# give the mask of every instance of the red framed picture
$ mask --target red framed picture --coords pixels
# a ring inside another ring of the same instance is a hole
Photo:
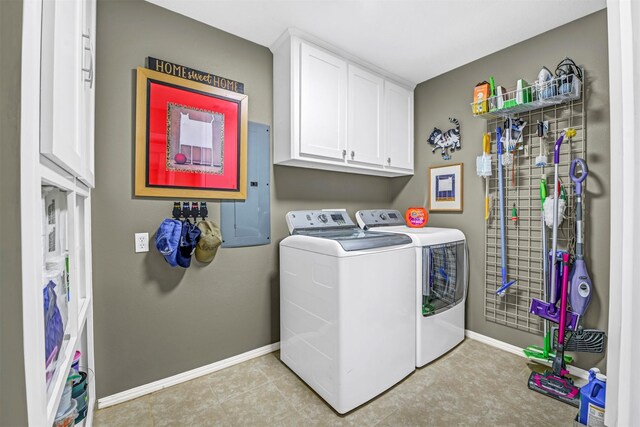
[[[177,198],[246,199],[246,176],[248,109],[248,96],[185,79],[139,67],[137,73],[135,196],[143,196]]]

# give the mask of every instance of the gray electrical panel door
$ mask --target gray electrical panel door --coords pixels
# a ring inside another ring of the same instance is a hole
[[[222,247],[240,247],[270,244],[270,129],[267,125],[249,122],[248,133],[247,190],[247,197],[245,201],[222,201],[220,209],[220,219],[222,238]]]

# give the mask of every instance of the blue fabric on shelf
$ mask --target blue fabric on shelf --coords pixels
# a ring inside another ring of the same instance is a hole
[[[57,303],[57,296],[54,289],[56,285],[53,281],[49,281],[43,290],[44,300],[45,345],[45,360],[48,360],[52,353],[56,348],[60,351],[63,340],[64,334],[64,328],[62,318]]]

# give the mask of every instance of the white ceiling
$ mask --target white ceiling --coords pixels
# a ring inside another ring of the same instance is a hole
[[[410,82],[419,83],[487,55],[606,7],[606,0],[146,0],[153,3],[269,48],[287,28],[295,27]]]

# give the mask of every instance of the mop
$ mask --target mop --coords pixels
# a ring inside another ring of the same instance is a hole
[[[583,316],[591,300],[592,294],[592,284],[584,258],[584,248],[582,226],[582,186],[588,174],[587,163],[582,159],[578,158],[573,160],[570,167],[570,177],[575,186],[576,208],[576,247],[575,262],[569,278],[571,284],[569,288],[569,302],[572,311]],[[604,352],[606,337],[605,332],[597,329],[582,329],[579,325],[576,331],[568,333],[565,342],[565,350],[572,351],[595,353],[600,353]],[[575,174],[578,164],[581,168],[581,173],[579,177]],[[558,331],[554,327],[553,335],[557,337]]]
[[[501,141],[501,131],[500,127],[496,127],[496,135],[498,159],[499,196],[500,212],[501,245],[501,266],[502,284],[495,293],[501,297],[505,295],[507,289],[517,282],[515,280],[509,282],[507,279],[506,255],[505,238],[505,225],[504,198],[503,189],[504,185],[503,178],[503,169],[501,165],[503,162],[503,145]]]
[[[551,280],[549,298],[546,302],[533,298],[531,302],[530,312],[550,321],[560,324],[564,334],[564,328],[575,330],[579,319],[579,315],[570,311],[564,310],[558,310],[556,306],[559,298],[558,291],[558,256],[557,237],[559,225],[558,216],[560,193],[560,185],[554,185],[553,209],[552,250],[550,255],[552,260],[551,271]],[[554,152],[554,183],[558,183],[560,155],[560,148],[565,136],[569,138],[575,135],[575,130],[569,129],[563,132],[555,143]],[[545,208],[549,198],[545,203]]]
[[[543,267],[543,298],[547,303],[549,291],[548,286],[548,273],[549,275],[548,262],[547,237],[545,223],[544,202],[547,197],[547,189],[546,174],[542,174],[540,184],[541,212],[542,251]],[[551,345],[552,339],[552,330],[549,324],[549,320],[545,319],[543,325],[543,330],[544,336],[543,343],[543,347],[532,345],[524,349],[523,352],[528,359],[537,359],[546,362],[556,357]],[[574,359],[570,356],[565,354],[564,359],[566,363],[571,363]],[[545,166],[546,164],[546,156],[545,158]]]

